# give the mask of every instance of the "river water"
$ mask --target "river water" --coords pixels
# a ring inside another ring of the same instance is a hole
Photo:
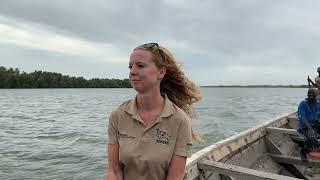
[[[0,179],[10,180],[17,179],[37,179],[41,180],[64,179],[103,179],[106,172],[107,158],[106,144],[108,119],[110,112],[123,101],[133,97],[136,93],[131,89],[0,89]],[[198,119],[193,122],[193,129],[204,136],[206,142],[202,144],[194,144],[194,152],[217,141],[289,112],[295,111],[299,102],[306,96],[307,89],[297,88],[202,88],[203,100],[194,106],[198,114]]]

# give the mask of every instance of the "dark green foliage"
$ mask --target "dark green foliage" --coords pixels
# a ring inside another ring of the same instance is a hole
[[[20,73],[19,69],[15,68],[16,69],[10,68],[8,69],[0,65],[0,88],[129,88],[131,87],[129,79],[122,79],[124,80],[116,79],[103,79],[95,78],[87,80],[82,77],[71,77],[67,75],[63,75],[59,73],[49,72],[35,71],[31,73],[24,72]]]

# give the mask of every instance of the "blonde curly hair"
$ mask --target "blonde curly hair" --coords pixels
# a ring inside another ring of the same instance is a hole
[[[191,119],[195,119],[196,115],[192,108],[192,104],[202,99],[201,95],[200,88],[194,84],[191,80],[188,79],[182,71],[181,68],[170,51],[163,47],[158,45],[157,43],[147,43],[149,44],[144,44],[137,47],[134,49],[144,49],[152,52],[154,62],[158,68],[166,68],[166,73],[160,84],[160,92],[167,94],[168,98],[176,105],[186,113]],[[200,135],[193,132],[192,133],[193,138],[199,142],[203,141]]]
[[[134,49],[144,49],[152,52],[154,62],[158,68],[166,68],[166,73],[160,84],[160,92],[166,93],[169,99],[176,105],[184,111],[189,115],[193,114],[191,105],[196,102],[200,100],[201,98],[200,88],[197,86],[185,76],[177,62],[170,51],[163,47],[158,45],[157,43],[147,43],[149,44],[144,44],[137,47]]]

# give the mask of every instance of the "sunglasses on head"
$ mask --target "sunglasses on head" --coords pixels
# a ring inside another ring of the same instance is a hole
[[[151,42],[153,43],[148,43],[141,45],[143,47],[149,49],[154,47],[159,48],[159,47],[158,43],[157,43]]]
[[[154,47],[158,50],[160,57],[164,62],[165,60],[164,52],[163,52],[160,48],[158,44],[159,43],[153,43],[155,42],[150,43],[147,43],[140,46],[146,49],[153,49]]]

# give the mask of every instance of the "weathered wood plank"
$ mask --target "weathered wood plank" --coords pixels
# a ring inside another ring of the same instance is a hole
[[[290,164],[301,165],[311,167],[320,167],[320,160],[310,159],[307,160],[309,161],[304,161],[299,157],[283,155],[274,154],[270,153],[269,156],[274,160],[278,162],[286,164]]]
[[[298,130],[292,129],[281,128],[273,127],[267,127],[266,130],[268,133],[278,133],[287,134],[294,135],[298,136],[302,134],[297,131]]]
[[[302,142],[303,142],[307,139],[305,137],[301,135],[302,136],[290,136],[290,137],[293,141]]]
[[[188,170],[186,169],[185,171],[184,180],[193,180],[198,178],[200,174],[199,170],[197,166],[191,166]]]
[[[298,117],[294,116],[288,116],[288,119],[291,121],[298,121],[299,120]]]
[[[199,178],[199,171],[197,171],[197,162],[204,159],[219,161],[223,158],[232,153],[249,144],[266,135],[266,127],[280,127],[288,123],[288,116],[291,116],[295,114],[295,112],[289,113],[257,126],[239,133],[235,135],[215,143],[195,153],[189,158],[187,160],[185,172],[185,180],[193,180]]]
[[[294,116],[289,116],[288,119],[288,123],[289,121],[288,126],[294,129],[298,127],[299,119],[298,119],[296,114],[292,115]]]
[[[299,179],[287,176],[284,176],[276,174],[265,172],[260,171],[242,167],[223,163],[214,161],[202,160],[198,163],[198,168],[202,170],[217,172],[221,174],[233,177],[237,179],[244,179],[248,180],[252,179],[259,180],[297,180]]]
[[[285,164],[281,163],[282,166],[286,168],[289,172],[295,175],[296,177],[304,179],[308,179],[307,178],[304,174],[299,168],[294,165],[290,164]],[[265,137],[265,140],[268,152],[270,153],[283,155],[283,154],[280,149],[280,148],[276,146],[274,142],[272,142],[272,140],[267,137]]]
[[[264,138],[261,138],[256,141],[240,148],[239,150],[235,151],[224,158],[220,161],[225,163],[239,166],[248,168],[251,167],[254,162],[261,157],[267,152],[264,140]]]
[[[279,127],[283,125],[288,123],[287,117],[295,113],[296,112],[292,112],[276,118],[272,120],[256,126],[247,130],[241,132],[237,134],[222,140],[211,145],[193,154],[191,158],[188,158],[187,162],[186,169],[191,168],[192,165],[197,163],[200,160],[211,155],[213,152],[219,150],[220,148],[233,143],[234,142],[238,143],[240,139],[243,139],[245,142],[247,137],[252,137],[250,139],[253,141],[247,141],[246,144],[250,143],[261,137],[261,136],[265,135],[265,128],[270,126],[273,127]],[[219,160],[223,158],[223,157],[218,158],[220,159],[216,159],[214,160]],[[255,137],[253,139],[252,136],[253,136]],[[257,136],[255,135],[260,134]]]

